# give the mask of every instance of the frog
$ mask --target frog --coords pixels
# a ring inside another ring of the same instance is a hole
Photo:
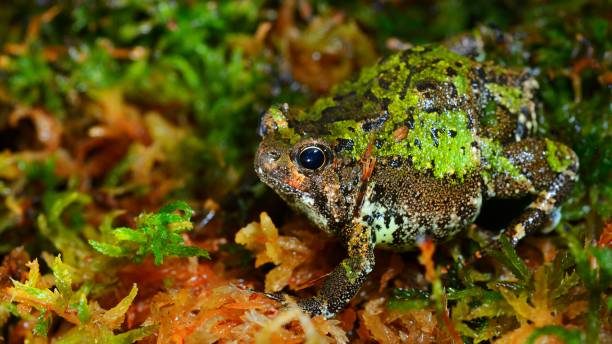
[[[525,236],[545,226],[568,195],[578,177],[579,161],[574,151],[566,145],[538,134],[537,97],[538,82],[529,70],[504,67],[489,61],[477,61],[440,45],[422,45],[388,55],[373,66],[364,69],[354,78],[338,85],[326,96],[317,99],[311,107],[304,109],[291,107],[285,103],[271,106],[261,117],[259,129],[261,140],[254,157],[255,174],[290,206],[307,217],[313,224],[327,234],[337,237],[346,248],[347,255],[325,278],[315,296],[297,300],[297,304],[307,312],[332,317],[344,308],[357,293],[375,264],[374,248],[381,248],[401,252],[413,250],[425,239],[435,242],[447,241],[474,222],[485,202],[492,199],[517,199],[530,196],[532,200],[506,227],[500,229],[495,239],[515,245]]]

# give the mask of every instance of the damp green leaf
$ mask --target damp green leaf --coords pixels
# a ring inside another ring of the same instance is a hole
[[[519,279],[524,282],[529,280],[531,275],[529,270],[521,258],[519,257],[514,248],[506,236],[502,235],[499,238],[499,242],[501,246],[499,251],[497,250],[491,250],[490,253],[494,257],[502,264],[507,268]]]
[[[395,288],[392,296],[387,303],[387,308],[391,310],[406,311],[416,309],[423,309],[430,306],[431,304],[430,296],[428,292],[413,288],[409,289]]]
[[[33,333],[39,336],[41,336],[46,337],[50,326],[52,318],[46,309],[42,309],[41,313],[40,314],[37,318],[34,326]]]
[[[51,266],[55,280],[55,284],[57,289],[64,299],[69,300],[72,295],[72,271],[70,271],[70,267],[63,263],[59,254],[54,260],[52,267]]]
[[[125,314],[139,291],[135,283],[132,287],[129,294],[125,297],[114,307],[110,309],[105,312],[101,319],[109,328],[117,328],[120,326],[124,319]]]
[[[564,341],[565,344],[578,344],[585,343],[586,339],[581,331],[574,329],[567,329],[563,327],[550,325],[539,328],[533,331],[527,339],[526,344],[534,344],[538,338],[549,335],[553,335]]]
[[[153,255],[155,264],[160,266],[166,256],[185,257],[195,256],[210,259],[207,251],[195,246],[186,246],[181,233],[192,229],[193,225],[190,221],[194,211],[185,201],[175,201],[163,207],[156,213],[143,213],[136,218],[136,229],[120,227],[111,231],[114,238],[108,242],[101,242],[94,240],[89,241],[90,245],[100,253],[113,257],[127,257],[136,261],[140,261],[149,255]]]

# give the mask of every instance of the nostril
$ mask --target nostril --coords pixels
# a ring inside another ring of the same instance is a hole
[[[267,157],[272,161],[275,161],[279,159],[281,155],[281,153],[275,150],[270,151],[266,152]]]

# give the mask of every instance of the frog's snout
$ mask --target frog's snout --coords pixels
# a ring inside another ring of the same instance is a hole
[[[281,157],[282,153],[281,149],[269,144],[264,140],[259,146],[255,158],[255,170],[258,175],[264,180],[269,178],[278,167],[278,161]]]
[[[275,163],[281,156],[281,154],[280,150],[269,148],[268,149],[262,150],[260,149],[258,153],[258,160],[262,163],[266,165],[269,165]]]

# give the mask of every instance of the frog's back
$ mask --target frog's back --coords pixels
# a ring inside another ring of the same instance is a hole
[[[468,58],[451,52],[442,47],[426,46],[411,49],[387,57],[374,66],[363,71],[356,80],[342,84],[335,88],[331,96],[319,100],[312,109],[296,117],[304,134],[318,137],[325,136],[340,156],[357,160],[361,158],[369,145],[374,145],[376,156],[406,159],[417,170],[428,170],[438,177],[453,175],[461,177],[477,167],[481,160],[481,152],[477,142],[484,138],[500,144],[523,139],[535,129],[535,107],[532,97],[537,83],[526,74],[489,64],[476,62]]]

